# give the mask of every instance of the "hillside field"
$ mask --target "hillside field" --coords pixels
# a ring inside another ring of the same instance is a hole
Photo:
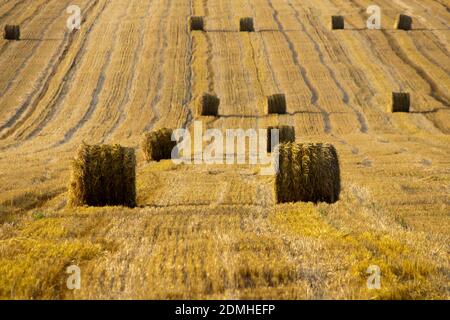
[[[0,28],[7,24],[21,25],[21,41],[0,40],[0,299],[450,299],[450,0],[25,0],[0,0]],[[192,128],[195,121],[201,121],[204,129],[258,129],[287,124],[295,128],[296,142],[324,142],[334,144],[340,159],[342,192],[337,203],[276,203],[273,177],[259,174],[260,164],[175,164],[170,160],[147,162],[140,148],[143,133],[163,128]],[[67,202],[72,159],[81,142],[92,144],[119,144],[136,149],[137,207],[70,207]],[[196,101],[205,92],[214,92],[220,99],[219,117],[196,117],[194,110]],[[392,92],[410,92],[411,106],[409,114],[388,112]],[[286,94],[287,114],[266,114],[266,97],[276,93]],[[382,10],[382,30],[368,30],[366,8],[377,4]],[[82,15],[81,29],[70,33],[66,25],[69,5],[79,5]],[[66,286],[68,266],[77,265],[81,271],[81,288],[73,291]],[[413,30],[407,31],[393,29],[395,17],[401,13],[413,17]],[[367,286],[370,265],[380,267],[382,287],[373,290]],[[204,16],[205,32],[188,30],[188,17]],[[330,30],[331,15],[345,15],[345,30]],[[239,32],[240,17],[254,18],[255,32]]]

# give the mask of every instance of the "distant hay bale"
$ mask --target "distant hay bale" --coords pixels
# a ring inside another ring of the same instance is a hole
[[[279,130],[279,143],[295,142],[295,128],[292,126],[269,126],[267,130],[267,152],[270,153],[275,149],[276,145],[272,145],[271,136],[272,138],[272,132],[275,128]]]
[[[331,19],[331,29],[333,30],[344,29],[345,27],[344,17],[342,16],[332,16]]]
[[[410,95],[409,93],[401,92],[393,92],[392,95],[392,99],[391,104],[388,109],[389,112],[409,112],[410,108],[411,98],[410,100]]]
[[[216,116],[218,115],[218,111],[220,104],[220,100],[216,95],[209,93],[204,93],[200,98],[198,101],[197,108],[197,116]]]
[[[72,165],[72,171],[71,180],[69,188],[69,204],[73,206],[119,206],[136,207],[136,176],[135,172],[136,162],[134,149],[122,147],[119,145],[88,145],[83,143],[78,150]]]
[[[278,203],[295,202],[321,202],[334,203],[339,199],[340,189],[340,170],[338,156],[336,151],[333,145],[319,143],[315,144],[311,143],[282,143],[276,150],[279,161],[279,170],[276,175],[275,190]]]
[[[9,40],[20,40],[20,27],[17,25],[6,25],[4,29],[4,39]]]
[[[189,18],[189,22],[190,30],[193,31],[204,31],[204,20],[202,16],[192,16]]]
[[[254,23],[253,18],[249,17],[245,17],[240,19],[240,31],[243,32],[254,32]]]
[[[159,161],[165,159],[171,159],[172,151],[177,145],[176,141],[172,141],[172,129],[164,128],[159,130],[150,132],[144,135],[142,143],[142,148],[146,161]]]
[[[268,99],[267,110],[268,114],[285,114],[287,109],[286,99],[284,94],[275,94],[268,97]]]
[[[395,28],[401,30],[411,30],[412,28],[412,17],[403,14],[399,14],[401,15],[398,15],[395,21],[394,29]]]

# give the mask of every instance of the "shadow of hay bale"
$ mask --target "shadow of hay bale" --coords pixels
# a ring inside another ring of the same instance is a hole
[[[275,180],[275,192],[278,203],[295,202],[322,202],[333,203],[338,201],[341,187],[340,178],[340,169],[338,156],[336,150],[333,145],[329,144],[315,143],[283,143],[274,151],[275,159],[278,157],[279,169]]]
[[[78,150],[72,164],[72,169],[71,180],[69,188],[69,205],[74,207],[79,206],[119,206],[136,207],[136,176],[135,169],[136,165],[135,152],[133,148],[126,148],[119,145],[88,145],[83,143]]]
[[[166,128],[164,128],[159,130],[150,132],[145,134],[143,138],[142,144],[142,148],[146,161],[159,161],[165,159],[171,159],[172,154],[172,150],[176,147],[177,143],[176,141],[172,141],[172,134],[173,130]]]

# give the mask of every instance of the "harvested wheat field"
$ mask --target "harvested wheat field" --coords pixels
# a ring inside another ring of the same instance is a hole
[[[0,32],[8,25],[16,26],[0,37],[0,299],[450,299],[450,0],[79,0],[82,17],[80,29],[68,30],[70,0],[0,0]],[[261,174],[266,164],[248,161],[232,164],[202,161],[196,148],[183,153],[196,161],[180,163],[168,159],[171,140],[151,132],[184,129],[193,136],[211,129],[223,136],[228,129],[256,130],[289,126],[289,142],[295,150],[283,153],[283,179]],[[382,11],[381,29],[369,30],[366,25],[368,5],[378,5]],[[81,272],[81,285],[74,289],[67,285],[67,267],[75,265]],[[293,144],[325,146],[328,151],[298,151]],[[379,270],[381,283],[375,288],[368,284],[374,266]],[[90,157],[77,154],[81,145],[97,146]],[[344,16],[344,26],[333,30],[331,16]],[[199,101],[203,101],[202,112],[198,112]],[[112,203],[124,206],[99,206]],[[407,18],[397,22],[400,14]]]

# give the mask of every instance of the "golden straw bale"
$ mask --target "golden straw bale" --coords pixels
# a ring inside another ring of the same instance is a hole
[[[136,176],[135,172],[136,162],[134,149],[122,147],[119,145],[88,145],[83,143],[78,150],[72,164],[72,169],[71,180],[69,188],[69,204],[72,206],[125,206],[132,207],[136,206]]]
[[[159,130],[150,132],[144,135],[142,143],[142,148],[146,161],[159,161],[165,159],[171,159],[172,151],[176,146],[176,141],[172,141],[172,134],[173,130],[166,128],[164,128]]]
[[[272,141],[271,139],[273,130],[278,129],[279,137],[279,143],[294,142],[295,142],[295,128],[292,126],[269,126],[267,130],[267,152],[270,153],[275,149],[276,145],[272,145]]]
[[[275,156],[278,157],[279,169],[276,175],[275,192],[278,203],[293,202],[321,202],[334,203],[339,199],[340,189],[340,170],[338,156],[334,146],[330,144],[316,143],[282,143],[275,151]]]
[[[254,32],[254,23],[253,18],[249,17],[245,17],[240,19],[240,31],[243,32]]]
[[[20,27],[17,25],[6,25],[4,29],[4,39],[9,40],[20,40]]]

